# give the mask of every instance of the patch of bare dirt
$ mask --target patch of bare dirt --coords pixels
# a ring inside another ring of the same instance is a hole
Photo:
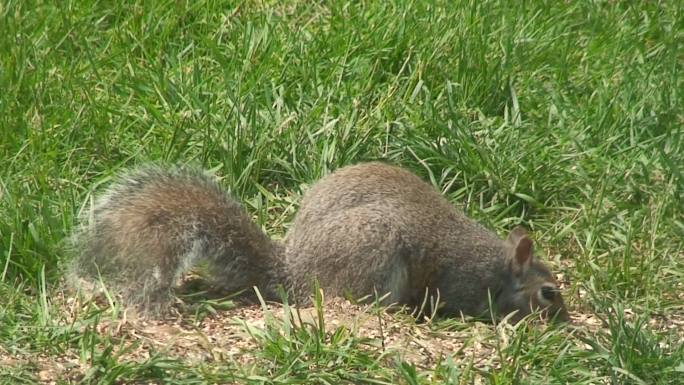
[[[263,330],[268,316],[280,323],[287,318],[296,325],[307,324],[319,325],[315,308],[291,308],[291,317],[285,317],[283,305],[269,304],[264,307],[257,305],[245,305],[214,313],[197,320],[193,314],[181,314],[156,320],[139,318],[127,310],[118,316],[104,317],[96,326],[94,332],[118,341],[116,345],[130,349],[114,353],[120,362],[143,362],[158,353],[171,358],[177,358],[190,365],[202,362],[233,362],[241,366],[258,364],[254,353],[259,344],[249,330]],[[433,368],[437,362],[451,356],[470,362],[477,368],[498,367],[497,347],[507,346],[509,337],[515,332],[508,324],[494,325],[472,322],[440,331],[428,323],[417,323],[407,314],[395,314],[352,303],[339,298],[326,299],[323,308],[325,331],[331,332],[343,326],[355,337],[370,339],[369,348],[384,352],[391,351],[420,368]],[[25,355],[7,351],[0,347],[0,367],[28,367],[43,384],[55,383],[56,379],[79,380],[88,372],[90,366],[77,351],[68,351],[60,355]],[[52,299],[63,312],[63,325],[77,324],[82,316],[81,304],[74,298],[58,296]],[[581,334],[590,335],[605,329],[606,325],[596,316],[575,312],[572,316],[572,323],[581,328]],[[653,317],[648,326],[659,331],[675,330],[684,335],[684,315],[680,317],[671,316]],[[631,317],[631,309],[625,309],[626,316]]]

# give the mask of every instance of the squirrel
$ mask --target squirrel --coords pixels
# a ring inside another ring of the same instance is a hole
[[[215,285],[228,292],[257,286],[265,300],[280,300],[279,288],[283,287],[299,303],[308,303],[313,279],[330,296],[349,294],[356,298],[375,293],[386,294],[384,302],[419,307],[427,294],[440,298],[438,313],[444,316],[484,316],[491,310],[500,318],[513,312],[509,319],[516,322],[538,309],[544,318],[567,321],[569,317],[557,283],[548,268],[533,256],[533,242],[522,227],[515,227],[505,240],[455,209],[446,198],[416,175],[400,167],[378,162],[367,162],[340,168],[313,184],[303,197],[292,226],[282,241],[271,240],[251,219],[243,207],[202,170],[190,167],[147,165],[124,174],[99,197],[72,238],[73,257],[68,273],[70,283],[101,280],[121,295],[125,304],[137,308],[144,314],[160,315],[168,309],[177,280],[199,261],[208,261]]]

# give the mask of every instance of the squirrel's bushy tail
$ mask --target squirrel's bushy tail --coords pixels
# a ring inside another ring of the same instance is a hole
[[[67,272],[67,281],[76,286],[83,280],[96,284],[101,279],[106,286],[120,294],[127,305],[133,305],[143,312],[155,314],[163,313],[169,305],[172,290],[181,276],[199,260],[205,260],[210,263],[212,275],[218,285],[228,291],[235,291],[256,285],[267,295],[281,279],[280,245],[270,239],[252,221],[238,202],[224,192],[213,179],[199,169],[178,167],[146,166],[123,175],[100,196],[95,199],[93,206],[82,218],[82,223],[71,239],[71,248],[74,255]]]

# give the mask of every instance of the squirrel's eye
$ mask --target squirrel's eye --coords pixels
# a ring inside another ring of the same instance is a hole
[[[544,299],[548,301],[553,301],[555,297],[557,289],[553,287],[549,286],[542,286],[541,290],[541,294]]]

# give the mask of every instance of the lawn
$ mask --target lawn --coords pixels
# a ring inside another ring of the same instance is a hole
[[[684,384],[684,5],[681,1],[639,2],[597,1],[556,2],[448,1],[424,2],[403,0],[350,2],[181,0],[136,2],[0,0],[0,383],[168,384]],[[440,190],[454,205],[502,236],[519,223],[534,235],[537,253],[558,275],[573,323],[559,328],[529,320],[515,325],[438,318],[422,319],[336,298],[318,298],[314,307],[296,311],[282,304],[241,305],[229,299],[179,297],[193,309],[162,320],[136,320],[111,297],[88,301],[63,290],[63,264],[71,258],[64,245],[96,195],[121,171],[149,162],[198,165],[212,171],[271,237],[283,238],[309,185],[340,166],[369,160],[384,160],[410,169]]]

